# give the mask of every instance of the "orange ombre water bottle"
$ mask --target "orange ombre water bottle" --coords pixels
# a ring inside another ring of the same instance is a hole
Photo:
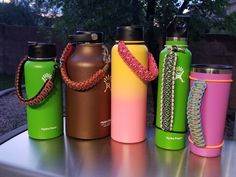
[[[157,76],[158,70],[154,59],[151,54],[148,53],[148,49],[144,44],[144,34],[142,26],[123,26],[121,27],[117,27],[116,32],[116,43],[112,49],[112,77],[111,102],[112,100],[111,109],[111,136],[113,140],[124,143],[135,143],[140,142],[145,140],[146,136],[146,115],[147,93],[147,81],[154,80]]]

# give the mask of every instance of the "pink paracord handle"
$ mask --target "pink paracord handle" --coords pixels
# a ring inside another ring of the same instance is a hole
[[[126,46],[124,41],[119,41],[118,46],[118,52],[121,57],[123,60],[140,79],[147,81],[151,81],[155,79],[158,75],[158,70],[157,65],[154,58],[151,53],[148,52],[148,69],[145,68],[131,53]]]

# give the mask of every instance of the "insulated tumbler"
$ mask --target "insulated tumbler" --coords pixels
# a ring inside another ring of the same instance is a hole
[[[103,43],[103,33],[90,31],[78,31],[77,33],[69,36],[70,42],[65,49],[61,58],[61,71],[62,77],[66,85],[66,132],[68,136],[83,139],[92,139],[105,137],[110,135],[110,123],[111,119],[110,110],[111,101],[110,92],[111,87],[110,82],[111,78],[110,71],[110,64],[109,55],[107,49]]]
[[[26,104],[27,106],[27,115],[28,133],[31,138],[40,139],[48,139],[56,137],[63,133],[63,126],[62,103],[62,98],[61,81],[60,76],[58,70],[58,65],[56,61],[56,47],[54,44],[40,43],[30,43],[28,49],[28,57],[21,61],[18,68],[16,79],[16,93],[21,103]],[[23,98],[21,91],[21,76],[24,72],[25,78],[25,83],[26,95],[28,99]]]
[[[190,130],[189,142],[190,144],[190,151],[200,156],[211,157],[219,156],[223,145],[224,131],[226,117],[231,83],[232,81],[232,67],[225,65],[193,65],[190,80],[191,78],[191,89],[189,94],[187,114],[189,130]]]
[[[157,109],[156,132],[156,145],[162,148],[172,150],[177,150],[181,149],[185,147],[185,142],[187,121],[186,117],[187,101],[189,90],[189,76],[191,61],[191,53],[188,49],[187,38],[187,27],[189,16],[176,16],[174,20],[170,24],[167,29],[167,40],[165,45],[165,49],[162,50],[160,54],[159,69],[158,86]]]
[[[114,45],[112,49],[112,88],[111,86],[112,91],[111,100],[112,100],[111,107],[112,111],[111,115],[112,119],[111,124],[111,135],[112,139],[119,142],[128,143],[135,143],[140,142],[145,140],[146,128],[146,116],[147,94],[147,83],[146,81],[155,79],[157,75],[157,69],[155,61],[152,57],[148,52],[147,48],[144,44],[143,27],[139,26],[123,26],[121,27],[117,27],[116,34],[116,39],[117,44]]]

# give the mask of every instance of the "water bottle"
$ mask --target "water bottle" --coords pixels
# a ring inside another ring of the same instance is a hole
[[[16,94],[20,101],[22,103],[27,105],[27,116],[28,132],[30,137],[36,139],[47,139],[54,138],[63,134],[62,98],[61,81],[60,76],[58,70],[58,65],[56,61],[56,47],[54,44],[44,43],[30,43],[28,47],[28,56],[23,59],[20,63],[18,69],[16,77]],[[23,97],[21,89],[21,77],[24,73],[25,79],[26,98]]]
[[[190,136],[188,137],[190,146],[190,151],[200,156],[211,157],[215,157],[220,155],[222,150],[224,135],[224,131],[227,112],[230,89],[231,84],[232,80],[232,67],[227,65],[193,65],[192,70],[190,77],[191,81],[191,88],[188,101],[188,107],[187,111],[188,125],[190,132]]]
[[[103,43],[103,33],[90,31],[78,31],[76,34],[68,36],[70,41],[64,50],[61,59],[61,74],[66,86],[66,132],[68,136],[81,139],[92,139],[105,137],[110,135],[111,114],[110,110],[111,100],[111,87],[110,80],[111,80],[109,55],[107,49]]]
[[[146,117],[147,95],[147,81],[154,80],[157,76],[157,67],[154,59],[150,53],[149,54],[147,48],[144,44],[143,27],[141,26],[122,26],[116,28],[116,37],[117,43],[113,46],[112,51],[112,93],[111,98],[112,102],[111,104],[112,108],[111,135],[112,139],[119,142],[126,143],[135,143],[140,142],[145,140],[146,136]]]
[[[165,48],[160,52],[159,69],[158,87],[157,108],[156,133],[156,145],[162,148],[172,150],[177,150],[181,149],[185,147],[186,129],[187,121],[186,117],[187,101],[189,89],[189,76],[191,61],[191,53],[188,49],[187,38],[187,25],[189,17],[187,16],[179,16],[181,15],[175,17],[173,21],[169,25],[167,29],[167,39],[165,44]]]

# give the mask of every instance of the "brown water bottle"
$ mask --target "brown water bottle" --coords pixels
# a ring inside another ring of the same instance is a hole
[[[110,78],[111,80],[110,71],[110,59],[107,48],[103,45],[103,33],[99,32],[80,31],[75,34],[69,36],[70,43],[65,48],[61,58],[61,71],[62,77],[66,85],[66,132],[68,136],[83,139],[93,139],[105,137],[110,135],[110,107],[111,103],[110,98]]]

